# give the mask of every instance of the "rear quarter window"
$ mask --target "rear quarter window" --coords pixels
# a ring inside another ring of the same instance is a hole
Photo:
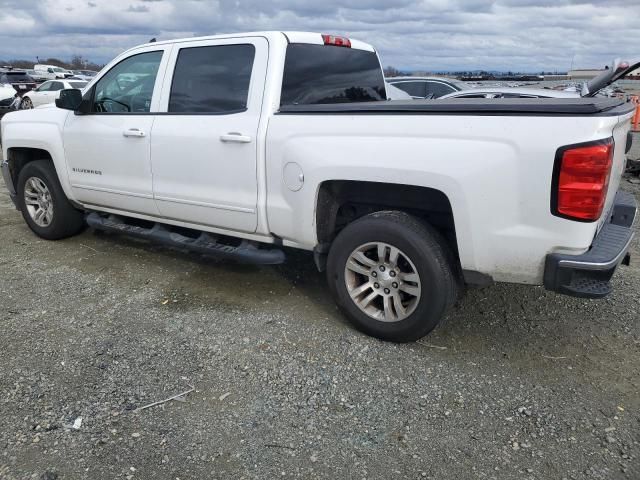
[[[290,44],[287,49],[281,98],[281,105],[344,103],[386,100],[386,93],[384,79],[377,55],[373,52],[343,47],[308,44]]]

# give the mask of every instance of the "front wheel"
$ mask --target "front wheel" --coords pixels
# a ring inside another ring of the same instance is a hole
[[[51,161],[47,160],[38,160],[27,163],[19,173],[17,185],[17,200],[24,219],[33,232],[44,239],[55,240],[65,238],[79,233],[84,227],[84,216],[82,212],[74,208],[68,200],[60,184],[55,170]]]
[[[427,224],[416,218],[403,212],[384,211],[371,214],[354,221],[342,230],[332,244],[327,263],[327,272],[330,288],[338,305],[357,328],[375,337],[385,340],[404,342],[417,340],[435,328],[457,297],[459,285],[453,256],[441,236]]]

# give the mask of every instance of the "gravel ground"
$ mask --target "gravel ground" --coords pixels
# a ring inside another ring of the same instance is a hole
[[[336,311],[309,254],[289,250],[288,264],[276,267],[239,266],[89,231],[69,240],[48,243],[31,234],[1,188],[0,201],[0,479],[69,479],[342,478],[393,479],[640,479],[640,326],[638,321],[640,266],[622,267],[614,280],[615,292],[602,302],[553,295],[538,287],[503,285],[469,290],[442,327],[418,343],[399,345],[381,342],[354,331]],[[196,389],[178,401],[136,412],[136,408],[190,389]],[[624,187],[640,195],[640,187],[625,180]],[[636,239],[631,254],[640,259],[640,246]]]

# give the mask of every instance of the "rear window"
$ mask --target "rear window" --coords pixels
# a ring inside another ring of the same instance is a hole
[[[24,72],[5,72],[0,75],[2,78],[4,83],[31,82],[34,80]]]
[[[85,87],[88,83],[89,82],[69,82],[72,88],[79,89],[81,89]]]
[[[290,44],[287,49],[281,98],[281,105],[345,103],[386,100],[386,93],[383,74],[376,53],[367,51],[343,47],[308,44]]]

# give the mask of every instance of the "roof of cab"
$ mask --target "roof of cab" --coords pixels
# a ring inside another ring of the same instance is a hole
[[[324,43],[321,33],[309,32],[287,31],[262,31],[260,32],[243,32],[197,37],[191,37],[166,40],[140,45],[133,47],[127,51],[142,47],[156,45],[163,45],[191,41],[198,41],[224,39],[248,37],[255,37],[259,36],[268,38],[276,36],[284,36],[289,43],[302,43],[323,45]],[[375,49],[371,45],[361,41],[348,37],[351,42],[351,48],[375,52]]]

